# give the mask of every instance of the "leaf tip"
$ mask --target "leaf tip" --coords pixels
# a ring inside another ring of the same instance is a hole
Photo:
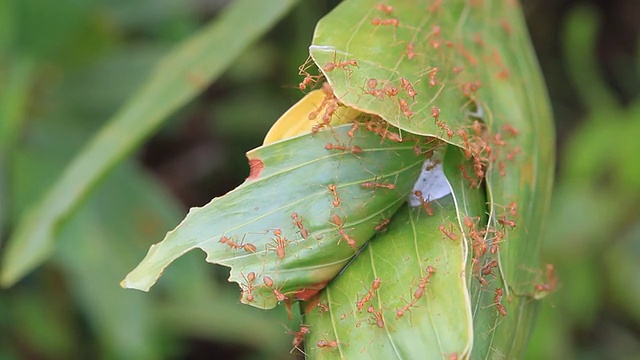
[[[121,281],[119,285],[123,288],[126,289],[132,289],[139,290],[145,292],[149,292],[151,286],[147,286],[147,287],[137,285],[130,281],[129,276],[126,277],[126,278]]]

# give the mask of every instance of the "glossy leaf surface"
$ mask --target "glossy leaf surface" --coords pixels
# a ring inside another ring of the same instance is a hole
[[[474,345],[472,357],[518,357],[523,351],[535,311],[533,300],[546,296],[534,287],[547,281],[538,264],[541,231],[549,204],[553,167],[553,133],[547,96],[526,31],[518,3],[511,1],[419,1],[399,0],[382,3],[370,0],[348,0],[319,22],[310,51],[314,59],[343,103],[368,113],[376,114],[405,131],[437,137],[460,147],[463,155],[453,155],[459,165],[447,168],[447,176],[452,183],[455,199],[463,199],[467,187],[486,187],[488,201],[484,210],[475,211],[473,227],[465,229],[470,255],[467,259],[467,272],[474,311]],[[504,294],[498,303],[505,307],[506,316],[498,315],[496,304],[498,289]],[[465,227],[462,220],[470,213],[458,207],[459,230]],[[499,266],[485,270],[489,275],[480,276],[483,269],[493,259]],[[497,244],[495,253],[488,251],[493,242]],[[474,232],[483,240],[472,240]]]
[[[472,331],[470,306],[464,275],[464,262],[465,244],[459,232],[457,240],[451,240],[437,229],[442,224],[450,224],[457,218],[452,196],[438,200],[435,216],[428,216],[422,209],[405,207],[395,216],[387,231],[372,240],[340,277],[330,284],[317,301],[327,307],[327,311],[311,302],[305,319],[312,328],[305,351],[313,358],[357,358],[361,359],[440,358],[455,354],[462,357],[470,351],[472,340]],[[337,341],[336,347],[322,346],[324,342]],[[375,291],[371,285],[377,278],[381,285]],[[421,285],[425,285],[422,296],[416,297]]]
[[[238,282],[243,289],[242,301],[261,308],[270,308],[276,305],[279,293],[297,299],[307,299],[326,285],[373,235],[377,224],[389,217],[401,206],[410,191],[423,163],[423,157],[414,155],[413,143],[403,144],[382,140],[375,133],[357,129],[352,139],[347,134],[351,126],[342,126],[313,135],[307,134],[262,147],[247,153],[252,171],[246,182],[233,191],[201,208],[193,208],[183,222],[160,243],[153,246],[143,261],[122,281],[125,287],[148,290],[170,262],[190,250],[200,248],[208,254],[206,261],[232,267],[230,280]],[[326,150],[326,144],[334,142],[362,148],[362,153],[339,150]],[[364,182],[393,185],[393,189],[363,187]],[[301,223],[302,229],[297,223],[294,214]],[[348,244],[350,238],[356,243]],[[335,184],[335,194],[331,189]]]

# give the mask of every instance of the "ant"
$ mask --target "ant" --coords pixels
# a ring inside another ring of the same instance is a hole
[[[407,54],[407,58],[410,60],[412,60],[415,56],[415,47],[413,42],[409,42],[406,47],[405,53]]]
[[[395,96],[399,93],[399,89],[396,87],[389,84],[387,84],[383,89],[384,95],[385,93],[388,97],[392,97]]]
[[[417,189],[414,193],[416,197],[417,197],[428,216],[432,216],[436,213],[435,212],[429,201],[425,200],[421,191]]]
[[[391,14],[393,11],[393,7],[389,5],[381,4],[376,4],[376,7],[378,10],[387,14]]]
[[[304,238],[302,239],[307,239],[309,235],[309,234],[308,230],[305,229],[300,218],[296,212],[292,213],[291,217],[295,223],[295,225],[299,228],[301,236]]]
[[[498,224],[499,223],[504,227],[502,228],[506,228],[508,226],[512,231],[516,226],[516,222],[512,220],[507,219],[506,215],[502,215],[498,220]]]
[[[405,312],[410,310],[411,307],[415,305],[415,304],[424,294],[425,289],[428,282],[434,273],[436,273],[436,269],[432,266],[428,265],[425,269],[427,273],[425,276],[420,279],[420,283],[418,285],[418,289],[414,292],[412,301],[397,311],[395,316],[399,318],[403,316]]]
[[[407,78],[402,78],[400,79],[401,83],[401,86],[406,90],[408,95],[413,99],[417,94],[417,93]]]
[[[371,24],[375,26],[381,26],[379,25],[386,26],[393,26],[397,28],[399,25],[399,20],[395,18],[387,19],[383,20],[379,18],[376,17],[371,20]]]
[[[391,184],[375,182],[369,181],[365,181],[367,182],[360,183],[361,187],[368,189],[377,188],[385,188],[390,190],[394,190],[395,188],[395,184],[391,183]]]
[[[429,85],[433,87],[434,86],[438,84],[437,79],[436,81],[436,76],[439,71],[439,68],[435,67],[430,71],[429,76]]]
[[[227,244],[230,248],[236,249],[240,249],[241,248],[247,252],[250,252],[255,253],[256,249],[255,245],[248,243],[244,244],[246,243],[241,242],[240,244],[236,243],[232,240],[229,238],[225,236],[224,236],[218,241],[221,243]]]
[[[274,281],[268,276],[263,276],[263,282],[266,287],[270,288],[276,297],[277,301],[280,302],[284,301],[286,302],[289,298],[284,294],[281,291],[282,288],[278,289],[273,288],[274,286]]]
[[[555,276],[555,269],[553,265],[551,264],[547,264],[546,267],[547,271],[546,273],[547,283],[539,284],[534,285],[535,290],[540,292],[545,291],[551,292],[555,290],[557,285],[557,279]]]
[[[458,240],[459,236],[460,235],[455,234],[454,230],[454,226],[452,222],[448,230],[447,229],[444,225],[440,225],[438,228],[442,233],[450,239],[454,241]]]
[[[489,262],[483,267],[482,266],[481,273],[484,275],[489,275],[492,273],[492,269],[496,267],[498,267],[498,261],[494,259]]]
[[[384,328],[384,321],[382,311],[376,311],[375,308],[371,307],[368,310],[369,313],[372,314],[370,320],[374,323],[380,328]]]
[[[513,127],[507,124],[504,124],[502,128],[503,130],[513,137],[516,137],[519,133],[519,131]]]
[[[410,107],[405,99],[399,99],[398,101],[400,109],[403,113],[404,116],[408,118],[412,117],[415,114],[411,111]]]
[[[334,198],[333,202],[333,206],[336,207],[337,207],[340,205],[340,201],[337,192],[337,187],[335,184],[331,184],[328,186],[328,190],[332,193]]]
[[[351,138],[353,138],[355,134],[355,132],[358,128],[360,124],[356,121],[354,121],[351,128],[347,133],[347,135]]]
[[[351,238],[348,234],[347,235],[343,228],[343,222],[341,218],[336,214],[335,213],[332,217],[333,222],[337,227],[338,225],[338,231],[342,238],[338,241],[338,245],[343,238],[346,241],[349,246],[356,250],[358,249],[357,243],[355,239]]]
[[[381,232],[386,230],[387,225],[389,224],[391,220],[390,218],[385,218],[387,219],[383,219],[375,228],[376,233],[377,232]]]
[[[328,143],[324,146],[326,150],[338,150],[349,151],[353,154],[358,154],[363,152],[362,148],[358,146],[345,146],[337,144]]]
[[[499,314],[506,317],[507,313],[506,309],[501,303],[501,302],[503,294],[503,290],[499,288],[496,288],[495,293],[494,299],[494,303]]]
[[[306,325],[301,325],[299,330],[298,332],[294,332],[290,330],[289,331],[290,334],[294,335],[293,339],[292,344],[294,348],[300,350],[299,346],[303,341],[306,334],[310,333],[310,328]]]
[[[352,59],[340,62],[334,60],[334,62],[328,62],[322,69],[328,72],[332,71],[337,68],[339,68],[350,71],[348,68],[350,66],[359,67],[357,61],[354,59]]]
[[[243,289],[242,294],[244,298],[246,294],[246,298],[247,302],[253,302],[255,298],[254,299],[253,291],[254,289],[253,284],[256,278],[255,272],[251,272],[246,275],[242,275],[246,282],[246,290]]]
[[[504,233],[498,230],[494,230],[494,235],[490,249],[491,254],[495,254],[498,252],[499,248],[499,241],[500,243],[504,236]]]
[[[436,122],[439,118],[440,112],[440,108],[436,107],[437,106],[432,106],[431,111],[431,117],[433,117]]]
[[[329,341],[323,340],[319,340],[316,345],[317,345],[318,348],[335,348],[338,346],[338,342],[335,340]]]
[[[273,239],[275,242],[275,246],[276,254],[278,258],[282,259],[284,258],[286,254],[286,250],[285,249],[289,242],[286,238],[282,237],[282,233],[280,229],[277,229],[273,231],[275,238]],[[273,244],[269,244],[269,245],[272,249],[274,246]]]
[[[362,299],[355,303],[358,309],[358,310],[362,311],[366,303],[370,301],[373,296],[375,291],[380,288],[381,284],[381,280],[378,276],[371,282],[371,287],[367,292]]]

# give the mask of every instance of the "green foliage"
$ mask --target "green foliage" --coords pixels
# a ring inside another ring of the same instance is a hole
[[[55,220],[37,224],[51,232],[44,237],[54,241],[54,250],[39,269],[0,295],[0,313],[0,358],[80,358],[90,354],[105,358],[178,358],[202,349],[202,344],[223,343],[238,357],[281,358],[291,347],[291,336],[284,335],[284,308],[269,312],[239,305],[237,285],[226,283],[227,268],[208,266],[195,251],[173,262],[150,295],[118,289],[117,282],[142,259],[147,248],[173,226],[184,212],[179,202],[148,173],[149,153],[157,151],[157,144],[180,157],[164,160],[160,175],[187,204],[202,204],[241,181],[247,165],[241,153],[258,145],[271,122],[301,94],[295,89],[297,66],[307,55],[310,27],[327,11],[317,2],[304,2],[283,25],[276,27],[269,37],[236,56],[229,71],[203,95],[195,96],[214,80],[192,77],[192,93],[180,101],[185,107],[169,101],[158,103],[169,110],[155,122],[155,129],[141,129],[137,120],[122,132],[131,140],[116,154],[94,157],[96,173],[83,175],[83,188],[56,197],[65,201],[54,213]],[[82,145],[153,76],[151,72],[177,41],[189,38],[210,14],[196,1],[55,2],[0,0],[0,231],[3,259],[28,208],[37,208],[73,158],[85,154]],[[559,171],[560,178],[544,232],[530,237],[548,239],[544,260],[556,264],[561,290],[544,304],[527,358],[633,358],[640,350],[640,342],[632,329],[638,325],[637,241],[638,167],[638,105],[622,108],[603,84],[591,50],[598,13],[590,8],[574,13],[565,41],[570,72],[592,113],[566,144]],[[371,267],[399,257],[397,251],[415,245],[421,250],[437,244],[456,251],[442,233],[419,229],[435,240],[423,243],[402,234],[412,224],[433,221],[432,230],[445,221],[438,217],[453,212],[450,200],[441,200],[435,218],[402,207],[384,233],[374,236],[348,269],[321,296],[343,296],[344,304],[316,299],[302,305],[314,327],[308,338],[307,353],[320,357],[363,350],[358,341],[344,336],[369,337],[366,348],[412,341],[416,347],[428,343],[415,335],[395,336],[411,327],[427,332],[445,331],[441,325],[433,327],[422,319],[436,313],[426,304],[438,304],[439,281],[452,274],[441,271],[449,263],[440,261],[424,298],[399,320],[394,316],[402,297],[409,303],[429,262],[407,267],[408,273],[389,274],[387,267]],[[394,41],[373,55],[360,48],[355,56],[312,48],[321,68],[333,60],[358,59],[360,68],[347,72],[335,68],[329,79],[356,106],[379,114],[403,128],[438,136],[447,142],[465,146],[456,134],[449,140],[445,130],[428,121],[432,104],[411,107],[414,121],[406,122],[398,103],[365,95],[367,76],[398,82],[397,76],[407,77],[419,93],[416,99],[433,98],[447,124],[469,124],[478,105],[459,100],[456,94],[464,82],[482,79],[477,98],[508,103],[522,91],[541,84],[524,79],[514,81],[514,70],[501,91],[488,85],[498,71],[489,47],[476,43],[501,36],[498,46],[502,59],[522,73],[537,72],[534,65],[520,61],[532,58],[526,41],[491,30],[505,18],[515,34],[523,34],[519,17],[500,16],[494,2],[485,1],[488,24],[471,20],[461,39],[465,46],[481,54],[479,72],[466,65],[457,84],[446,58],[425,58],[436,52],[417,49],[412,63],[402,59],[408,42],[395,41],[412,32],[401,26],[395,31],[381,26],[374,31],[375,37]],[[496,316],[492,289],[483,290],[476,277],[467,276],[474,326],[474,351],[487,352],[486,346],[499,347],[514,336],[511,321],[535,315],[531,296],[503,298],[508,317]],[[523,234],[514,233],[501,249],[506,279],[530,293],[534,282],[542,280],[535,256],[513,274],[506,263],[532,250],[509,245]],[[196,123],[201,134],[215,133],[214,146],[207,142],[205,167],[189,167],[191,157],[181,151],[195,140],[183,136]],[[355,303],[365,295],[376,275],[385,278],[372,304],[384,313],[385,329],[378,329],[374,314],[354,311]],[[463,162],[463,153],[448,152],[445,170],[459,200],[475,192],[460,178],[457,164]],[[335,339],[329,314],[319,312],[318,300],[330,306],[336,325],[345,307],[350,329],[337,328],[343,347],[339,351],[314,347],[318,341]],[[485,213],[484,195],[479,192],[481,206],[470,207],[471,201],[456,201],[457,212],[479,217],[483,225],[496,220]],[[235,47],[257,16],[239,16],[231,30]],[[487,174],[494,190],[486,195],[495,205],[509,204],[494,191],[503,188],[500,173]],[[164,123],[162,131],[135,160],[123,160]],[[368,56],[399,60],[399,75],[390,66],[361,60]],[[317,33],[340,44],[344,24]],[[419,63],[438,66],[437,86],[430,87],[428,69],[410,67]],[[540,130],[509,122],[520,131],[517,141],[532,137]],[[206,196],[195,200],[184,195],[182,181]],[[465,339],[450,339],[457,344],[438,353],[465,351]],[[550,157],[552,138],[541,144],[541,162]],[[333,13],[322,21],[362,19],[355,8],[350,19]],[[524,169],[509,163],[507,176],[518,177]],[[466,268],[469,273],[473,248],[466,248]],[[487,278],[495,286],[504,287],[496,273]],[[301,321],[296,317],[285,326],[296,330]],[[529,327],[519,327],[517,337],[523,338]],[[370,17],[391,18],[372,9]],[[366,38],[369,33],[353,31],[355,37]],[[522,113],[536,112],[530,102]],[[24,262],[26,272],[38,262]],[[177,150],[170,145],[178,138],[181,142]],[[282,217],[294,231],[291,218]],[[420,15],[414,10],[404,20]],[[28,256],[48,252],[43,248]],[[495,215],[506,210],[496,206]],[[430,33],[429,23],[421,31]]]
[[[71,163],[55,186],[50,189],[40,205],[30,211],[17,226],[5,255],[1,281],[6,286],[12,284],[45,259],[53,248],[53,234],[58,223],[71,212],[106,173],[118,163],[155,130],[173,112],[193,98],[214,78],[220,75],[245,48],[276,21],[294,4],[292,0],[263,2],[258,7],[253,1],[237,1],[214,22],[189,39],[162,60],[139,91],[95,136],[82,153]],[[237,36],[236,26],[248,17],[252,19],[243,29],[242,36]],[[233,36],[234,42],[228,41]]]
[[[17,285],[0,292],[0,358],[81,358],[90,355],[97,358],[164,358],[181,356],[195,350],[188,339],[202,339],[240,344],[261,358],[272,358],[288,351],[289,342],[280,325],[283,312],[263,312],[239,311],[236,292],[224,286],[197,257],[189,256],[177,262],[158,290],[160,296],[151,297],[122,290],[116,285],[144,254],[149,245],[178,222],[182,206],[137,161],[123,160],[125,155],[149,137],[152,128],[142,129],[143,117],[136,117],[122,132],[131,140],[145,131],[144,138],[125,144],[124,136],[115,140],[113,148],[90,158],[97,173],[81,173],[72,185],[88,186],[59,195],[63,202],[47,205],[65,219],[56,219],[55,233],[45,235],[57,244],[44,265]],[[157,1],[144,4],[84,2],[60,2],[44,8],[36,1],[0,1],[0,223],[3,270],[9,265],[6,259],[11,242],[7,241],[28,208],[39,203],[74,155],[89,156],[81,147],[117,108],[129,99],[175,42],[190,35],[200,25],[193,3],[185,2],[177,6],[181,11],[157,11]],[[247,19],[243,14],[231,19],[235,27],[247,20],[247,30],[262,23],[262,32],[269,28],[292,4],[279,1],[269,10]],[[233,30],[239,48],[258,36],[259,29],[246,32],[246,41]],[[243,341],[249,326],[272,330]],[[219,73],[232,63],[230,59],[225,63],[212,61],[207,66]],[[28,265],[28,258],[47,249],[39,249],[16,260],[19,266]],[[117,154],[119,165],[103,168]],[[214,59],[234,55],[220,51]],[[150,13],[155,13],[155,19],[140,20]],[[214,303],[219,312],[209,311]],[[252,4],[252,11],[261,9]]]
[[[564,143],[565,150],[559,161],[562,165],[559,169],[543,256],[545,260],[556,264],[560,285],[559,291],[542,306],[540,317],[527,355],[529,359],[552,358],[606,358],[635,359],[640,349],[640,341],[635,330],[640,322],[637,305],[640,300],[640,285],[636,276],[640,245],[638,207],[640,203],[640,173],[636,164],[640,150],[637,139],[640,129],[640,102],[636,101],[627,107],[620,106],[604,82],[602,73],[592,54],[595,49],[597,23],[599,15],[593,8],[581,7],[571,12],[567,26],[564,51],[572,65],[570,75],[590,113]],[[621,67],[621,71],[634,71],[629,68]],[[640,62],[636,61],[636,69],[640,68]],[[583,340],[586,335],[590,341]]]
[[[399,144],[389,141],[381,143],[379,137],[370,132],[359,131],[350,139],[347,134],[351,126],[340,126],[313,136],[308,134],[262,147],[247,153],[253,171],[243,185],[222,197],[213,200],[203,207],[192,209],[183,222],[161,242],[153,246],[141,264],[122,281],[125,287],[148,290],[171,262],[191,249],[199,248],[207,253],[207,261],[232,267],[230,279],[243,287],[242,301],[261,308],[272,308],[279,302],[274,289],[283,294],[297,293],[293,296],[304,300],[310,296],[305,291],[323,288],[349,261],[374,233],[375,224],[393,215],[410,192],[424,160],[414,154],[413,144]],[[361,154],[327,150],[323,147],[330,141],[345,143],[349,141],[363,150]],[[368,182],[395,183],[395,189],[362,188],[361,183]],[[351,244],[337,230],[349,228],[349,236],[360,242]],[[294,212],[301,223],[301,229],[292,218]],[[257,274],[258,280],[247,279],[249,273]],[[272,279],[274,284],[266,285],[264,276]]]
[[[468,354],[472,343],[471,310],[469,306],[465,279],[459,275],[464,272],[464,241],[442,240],[442,233],[433,230],[455,218],[457,212],[451,197],[438,200],[437,216],[429,216],[421,209],[411,209],[406,206],[396,214],[387,232],[377,236],[355,260],[349,264],[349,268],[324,291],[318,301],[328,307],[328,313],[319,306],[306,309],[305,323],[313,325],[311,335],[307,338],[308,344],[316,344],[320,341],[337,341],[339,346],[333,349],[325,349],[311,345],[306,347],[307,354],[313,358],[356,358],[413,358],[418,354],[425,358],[439,358],[454,354]],[[363,302],[376,278],[382,282],[370,301]],[[424,295],[415,302],[413,298],[421,283],[427,284]],[[429,273],[429,267],[435,269],[434,273]],[[398,317],[398,310],[403,311],[402,316]],[[374,311],[367,311],[370,306]]]
[[[439,239],[464,235],[464,244],[473,251],[456,253],[434,245],[430,257],[452,259],[428,272],[436,278],[451,276],[458,264],[465,264],[460,289],[445,289],[434,284],[428,307],[436,310],[442,322],[430,327],[435,336],[460,340],[437,346],[435,354],[479,357],[496,356],[517,357],[523,352],[535,312],[533,302],[547,294],[535,286],[545,280],[536,271],[542,224],[549,201],[553,160],[553,130],[546,96],[518,9],[508,2],[487,2],[484,7],[462,2],[415,11],[415,1],[397,1],[390,12],[369,0],[345,1],[318,23],[310,54],[333,89],[307,118],[330,117],[335,102],[378,116],[410,134],[435,137],[422,139],[427,143],[450,142],[463,150],[449,149],[443,160],[457,206],[454,220],[421,230],[425,238]],[[398,264],[398,253],[364,249],[318,299],[308,299],[333,278],[351,256],[347,244],[359,249],[373,234],[383,209],[390,217],[411,188],[411,176],[399,169],[406,167],[404,156],[370,157],[377,149],[366,138],[347,136],[347,128],[334,128],[268,146],[248,154],[253,171],[248,180],[234,191],[200,209],[196,209],[159,244],[153,246],[141,264],[125,280],[122,285],[147,291],[170,262],[197,246],[208,253],[207,261],[232,267],[230,279],[241,284],[243,302],[270,309],[279,301],[307,300],[305,320],[312,331],[306,349],[314,354],[344,355],[364,347],[366,356],[375,357],[380,351],[365,344],[386,334],[389,341],[378,344],[415,358],[420,348],[406,345],[421,338],[403,339],[403,335],[414,331],[411,321],[393,318],[401,308],[400,291],[418,277],[426,288],[425,260],[414,253],[417,238],[410,232],[393,241],[413,266],[391,268],[387,277],[378,276],[375,264],[359,258],[378,257],[377,263]],[[362,318],[364,304],[353,310],[359,282],[372,276],[377,280],[398,284],[389,292],[373,289],[365,296],[377,297],[377,309],[373,304]],[[359,146],[360,152],[349,154],[337,166],[325,167],[326,146],[330,133],[340,145]],[[395,177],[396,187],[387,198],[358,186],[365,181]],[[309,221],[310,236],[319,231],[321,237],[303,236],[289,218],[294,212]],[[383,138],[398,139],[368,116],[361,125]],[[434,313],[417,311],[411,319],[420,324],[429,322]],[[472,201],[483,197],[467,187],[478,189],[486,183],[487,200]],[[377,326],[358,329],[368,315]],[[459,319],[459,308],[466,308],[473,318]],[[412,308],[423,297],[414,294],[407,302]],[[330,313],[324,318],[308,314],[310,309]],[[486,21],[486,13],[498,16],[504,21]],[[371,11],[387,14],[383,19],[371,16]],[[329,244],[345,240],[341,249]],[[301,186],[299,170],[307,174]],[[229,254],[229,246],[244,252]],[[433,149],[426,156],[436,163]],[[473,351],[467,334],[474,334]],[[501,302],[504,295],[511,316]],[[302,164],[310,164],[316,172],[311,172]],[[458,326],[451,328],[444,325],[453,322]],[[302,73],[312,79],[304,66]]]

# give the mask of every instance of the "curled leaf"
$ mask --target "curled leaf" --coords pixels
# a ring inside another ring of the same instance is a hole
[[[351,125],[320,132],[315,135],[307,134],[268,145],[249,152],[248,156],[252,165],[252,174],[240,187],[200,208],[193,208],[181,224],[167,235],[163,241],[151,247],[147,255],[122,283],[124,287],[148,290],[172,261],[192,249],[199,248],[207,253],[207,261],[231,267],[230,280],[239,283],[243,290],[242,301],[261,308],[271,308],[279,302],[294,299],[306,300],[326,285],[374,234],[380,221],[389,217],[399,208],[410,191],[423,163],[423,157],[414,154],[414,143],[398,143],[382,139],[376,134],[365,129],[357,129],[350,138]],[[351,148],[329,148],[327,144]]]

